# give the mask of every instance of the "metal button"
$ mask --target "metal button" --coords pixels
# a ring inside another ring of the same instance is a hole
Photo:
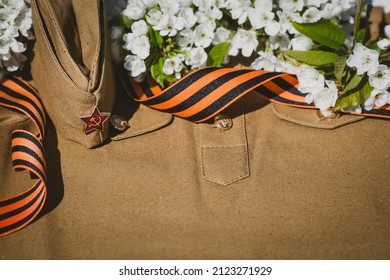
[[[214,123],[212,126],[221,130],[225,131],[231,129],[232,125],[233,127],[233,123],[232,119],[225,115],[221,114],[217,115],[216,115],[214,119]]]
[[[128,124],[127,120],[123,117],[118,115],[112,115],[110,118],[110,122],[115,129],[119,131],[124,131],[128,128]]]

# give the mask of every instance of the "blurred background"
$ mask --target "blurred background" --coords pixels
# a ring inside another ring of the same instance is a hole
[[[384,7],[385,11],[386,12],[390,12],[390,0],[374,0],[372,1],[375,7],[376,6],[380,6]]]

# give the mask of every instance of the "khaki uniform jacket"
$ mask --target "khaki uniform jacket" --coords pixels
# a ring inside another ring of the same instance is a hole
[[[127,117],[130,126],[125,132],[118,134],[111,133],[109,139],[97,148],[89,149],[64,137],[59,130],[71,111],[61,110],[61,104],[50,107],[56,127],[49,123],[45,142],[48,170],[48,196],[44,209],[38,219],[24,229],[0,239],[0,259],[390,259],[390,190],[389,186],[390,142],[390,122],[386,120],[345,116],[329,121],[319,121],[318,111],[275,106],[253,92],[245,96],[223,113],[233,120],[232,128],[224,131],[207,124],[197,124],[138,105],[118,89],[113,113]],[[0,107],[0,197],[5,198],[22,192],[34,182],[28,172],[16,173],[12,170],[10,138],[13,130],[18,128],[33,129],[31,121],[13,111]],[[83,132],[74,130],[77,139],[82,139]],[[65,84],[62,79],[50,82]],[[109,87],[109,79],[101,82]],[[76,103],[73,109],[82,104]]]

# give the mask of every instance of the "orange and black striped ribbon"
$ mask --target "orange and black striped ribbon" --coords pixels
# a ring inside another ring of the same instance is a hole
[[[0,200],[0,237],[11,233],[24,227],[34,220],[41,210],[45,202],[46,196],[46,163],[44,149],[42,142],[44,137],[46,118],[44,109],[42,103],[35,90],[22,80],[17,78],[10,78],[1,82],[0,87],[0,105],[17,111],[29,117],[37,127],[37,132],[33,133],[25,130],[15,130],[12,134],[12,154],[13,170],[18,171],[27,170],[36,176],[37,180],[31,187],[24,192],[15,196]]]
[[[296,76],[285,73],[271,72],[260,70],[206,67],[192,72],[164,90],[159,87],[150,76],[140,83],[136,82],[125,72],[121,72],[122,80],[127,91],[135,100],[145,105],[161,111],[167,112],[194,122],[203,122],[208,120],[220,112],[245,94],[251,91],[255,91],[271,101],[277,103],[289,106],[304,108],[317,108],[312,104],[307,104],[305,100],[305,94],[301,93],[298,89],[299,84]],[[390,118],[390,106],[388,105],[380,109],[376,107],[372,110],[368,111],[364,110],[361,115],[386,118]]]

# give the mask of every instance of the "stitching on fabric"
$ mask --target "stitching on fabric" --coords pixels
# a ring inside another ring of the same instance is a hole
[[[229,181],[224,181],[216,179],[206,175],[205,166],[203,163],[204,161],[204,153],[202,148],[201,151],[201,157],[202,165],[201,163],[202,169],[202,175],[206,180],[220,184],[224,186],[226,186],[238,181],[244,178],[247,178],[250,174],[248,163],[248,161],[245,161],[245,173],[239,176],[234,178]]]
[[[172,114],[167,120],[156,125],[142,130],[125,135],[122,135],[118,137],[112,137],[111,139],[115,141],[116,140],[122,140],[124,139],[133,137],[148,133],[160,128],[161,128],[167,125],[173,120]]]
[[[99,21],[98,26],[99,24],[99,37],[97,47],[95,53],[94,58],[91,69],[91,75],[92,77],[99,74],[100,73],[97,73],[99,69],[99,63],[98,63],[101,56],[100,56],[102,53],[102,57],[103,61],[101,67],[101,76],[104,71],[106,54],[107,48],[105,47],[105,43],[102,43],[102,40],[108,36],[105,35],[107,35],[104,29],[105,27],[105,15],[103,12],[103,20],[100,19],[101,14],[102,12],[101,7],[102,3],[98,0]],[[103,83],[101,77],[98,77],[98,82],[99,86],[96,88],[101,89],[100,85]],[[89,82],[88,85],[88,91],[93,89],[93,84],[92,86]],[[101,38],[103,35],[103,39]]]
[[[76,71],[80,72],[87,82],[88,82],[88,78],[83,74],[74,60],[71,56],[67,47],[67,44],[65,43],[65,39],[63,36],[62,32],[60,32],[60,28],[58,24],[57,20],[54,20],[56,17],[54,16],[52,8],[48,2],[45,2],[45,4],[49,12],[50,17],[53,18],[52,22],[54,23],[55,30],[56,30],[58,35],[61,40],[62,46],[63,44],[64,49],[66,49],[66,55],[69,59],[70,60],[73,67],[75,67]]]
[[[46,48],[49,53],[49,55],[45,55],[50,58],[49,59],[53,61],[56,66],[65,78],[70,87],[76,89],[81,92],[81,94],[87,97],[95,95],[90,93],[86,92],[76,84],[73,81],[64,70],[62,66],[61,66],[57,57],[55,54],[53,49],[48,39],[48,35],[45,31],[41,17],[41,13],[38,7],[36,6],[35,5],[34,1],[31,1],[31,6],[36,12],[37,17],[36,15],[37,23],[35,27],[40,27],[41,31],[37,28],[37,32],[41,32],[44,40],[46,44]]]
[[[245,144],[239,144],[235,145],[221,146],[202,146],[202,148],[231,148],[236,147],[245,146]]]
[[[314,128],[326,130],[332,130],[348,124],[349,124],[366,119],[365,118],[364,116],[356,116],[356,120],[352,118],[341,121],[338,121],[334,126],[324,127],[316,126],[311,123],[303,121],[300,121],[290,117],[283,115],[278,111],[274,105],[273,105],[272,109],[274,114],[280,118],[280,119],[284,120],[300,125],[312,128]]]
[[[245,143],[241,144],[226,146],[201,146],[201,162],[202,174],[203,178],[209,181],[225,186],[232,184],[242,179],[246,178],[250,176],[250,168],[249,161],[248,146],[246,134],[246,126],[244,110],[244,100],[241,105],[242,109],[242,114],[241,118],[242,130],[241,132],[243,136],[243,140],[244,142]],[[240,146],[244,146],[245,156],[245,173],[228,181],[224,181],[216,179],[206,175],[206,173],[204,161],[204,150],[208,148],[227,148],[242,147]]]

